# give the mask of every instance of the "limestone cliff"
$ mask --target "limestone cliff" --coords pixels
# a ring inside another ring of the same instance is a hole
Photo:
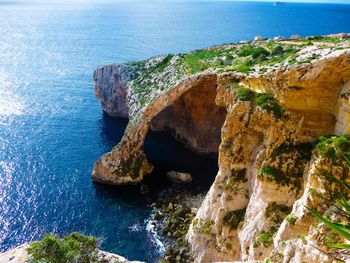
[[[317,222],[304,207],[312,207],[324,213],[330,200],[319,196],[334,196],[341,191],[323,172],[346,180],[350,178],[349,170],[344,163],[334,164],[331,159],[313,148],[319,136],[332,134],[341,135],[350,133],[350,41],[325,37],[320,40],[277,41],[261,41],[252,43],[220,46],[178,55],[159,56],[142,62],[107,66],[97,69],[94,75],[96,95],[100,99],[104,110],[114,116],[129,116],[129,124],[120,143],[96,162],[93,171],[94,180],[110,184],[138,183],[153,169],[142,149],[148,130],[170,130],[179,139],[199,153],[219,152],[219,171],[203,203],[191,225],[187,236],[194,258],[198,262],[271,259],[277,262],[312,262],[331,261],[331,258],[317,250],[328,231],[321,225],[317,228],[313,223]]]

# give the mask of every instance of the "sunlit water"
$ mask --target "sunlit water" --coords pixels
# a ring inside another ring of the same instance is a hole
[[[149,231],[147,220],[150,214],[149,198],[140,195],[138,187],[109,187],[92,183],[90,174],[93,162],[102,154],[110,150],[120,139],[126,124],[126,120],[116,120],[103,115],[93,93],[92,72],[98,66],[109,63],[143,59],[160,53],[181,52],[216,44],[252,39],[256,34],[267,37],[296,34],[311,35],[350,31],[350,5],[317,5],[291,4],[275,7],[270,4],[220,2],[206,3],[163,3],[144,4],[86,5],[75,6],[13,5],[0,4],[0,252],[23,243],[40,238],[43,234],[52,231],[63,234],[73,231],[79,231],[97,236],[100,240],[103,249],[124,255],[130,258],[155,262],[159,254],[159,245]],[[156,173],[148,179],[152,194],[156,193],[169,186],[163,176],[165,170],[174,169],[193,172],[195,179],[189,188],[198,191],[207,190],[217,170],[215,159],[197,156],[164,134],[155,134],[149,138],[146,144],[146,151],[156,167]]]

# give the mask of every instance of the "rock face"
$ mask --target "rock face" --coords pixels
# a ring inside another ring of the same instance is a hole
[[[172,182],[181,184],[190,183],[192,181],[192,177],[191,174],[187,173],[178,172],[174,171],[171,171],[166,173],[166,177]]]
[[[117,86],[126,91],[126,97],[120,97],[129,110],[129,125],[120,143],[95,163],[93,173],[94,180],[111,184],[139,183],[152,169],[142,149],[148,130],[169,130],[190,147],[201,153],[219,152],[219,170],[214,182],[190,227],[187,238],[196,262],[263,260],[268,257],[277,262],[328,262],[332,259],[315,248],[325,245],[321,242],[330,231],[322,224],[315,226],[316,221],[304,206],[312,207],[323,214],[330,203],[319,196],[332,196],[343,191],[319,171],[326,172],[337,178],[350,179],[350,173],[344,161],[336,164],[313,148],[316,140],[321,135],[350,133],[350,42],[345,41],[334,44],[318,42],[311,46],[300,40],[292,43],[275,43],[271,41],[262,41],[253,45],[246,44],[217,47],[182,55],[157,57],[139,63],[120,66],[133,69],[130,79],[119,77],[116,85],[108,75],[101,79],[109,80],[102,85],[96,76],[100,76],[102,67],[95,74],[95,87],[98,91],[104,85],[108,85],[100,93],[107,94]],[[115,104],[107,97],[100,102]],[[121,86],[119,79],[125,80]]]
[[[121,65],[112,64],[112,65],[105,66],[97,69],[94,73],[95,93],[96,97],[100,100],[102,109],[110,115],[116,117],[122,117],[127,118],[129,113],[128,106],[126,102],[127,92],[127,82],[130,81],[134,74],[134,68],[131,66],[121,64]]]
[[[199,82],[175,101],[174,103],[163,110],[153,119],[150,126],[152,130],[157,131],[170,130],[178,140],[182,141],[196,152],[207,154],[208,153],[217,153],[221,140],[220,131],[225,119],[226,112],[224,107],[219,107],[215,104],[216,92],[216,77],[205,81]]]
[[[31,256],[27,253],[27,249],[29,246],[29,244],[25,244],[16,248],[3,253],[0,253],[0,262],[3,263],[29,263],[33,260]],[[100,262],[111,263],[126,263],[130,262],[137,263],[141,263],[143,262],[137,261],[129,261],[123,257],[115,254],[110,253],[103,251],[99,251],[98,256],[98,258]]]

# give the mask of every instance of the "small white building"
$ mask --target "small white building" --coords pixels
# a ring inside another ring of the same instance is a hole
[[[294,35],[292,35],[291,38],[293,40],[299,40],[303,38],[299,35],[297,34],[296,34]]]
[[[264,39],[260,36],[255,36],[254,39],[254,41],[260,41]]]
[[[276,36],[272,39],[275,40],[282,40],[285,38],[282,36]]]

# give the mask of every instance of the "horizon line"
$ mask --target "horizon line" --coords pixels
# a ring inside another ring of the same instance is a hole
[[[161,0],[149,0],[149,2],[236,2],[267,3],[271,3],[292,4],[323,4],[350,4],[350,0],[343,0],[345,1],[339,0],[334,1],[328,0],[324,1],[316,0],[287,0],[283,1],[265,0],[165,0],[167,1]],[[95,4],[99,3],[103,4],[104,3],[108,4],[124,2],[144,2],[140,0],[84,0],[86,1],[80,0],[62,0],[64,1],[56,0],[26,0],[18,1],[4,0],[0,0],[0,4],[16,5],[17,4]]]

